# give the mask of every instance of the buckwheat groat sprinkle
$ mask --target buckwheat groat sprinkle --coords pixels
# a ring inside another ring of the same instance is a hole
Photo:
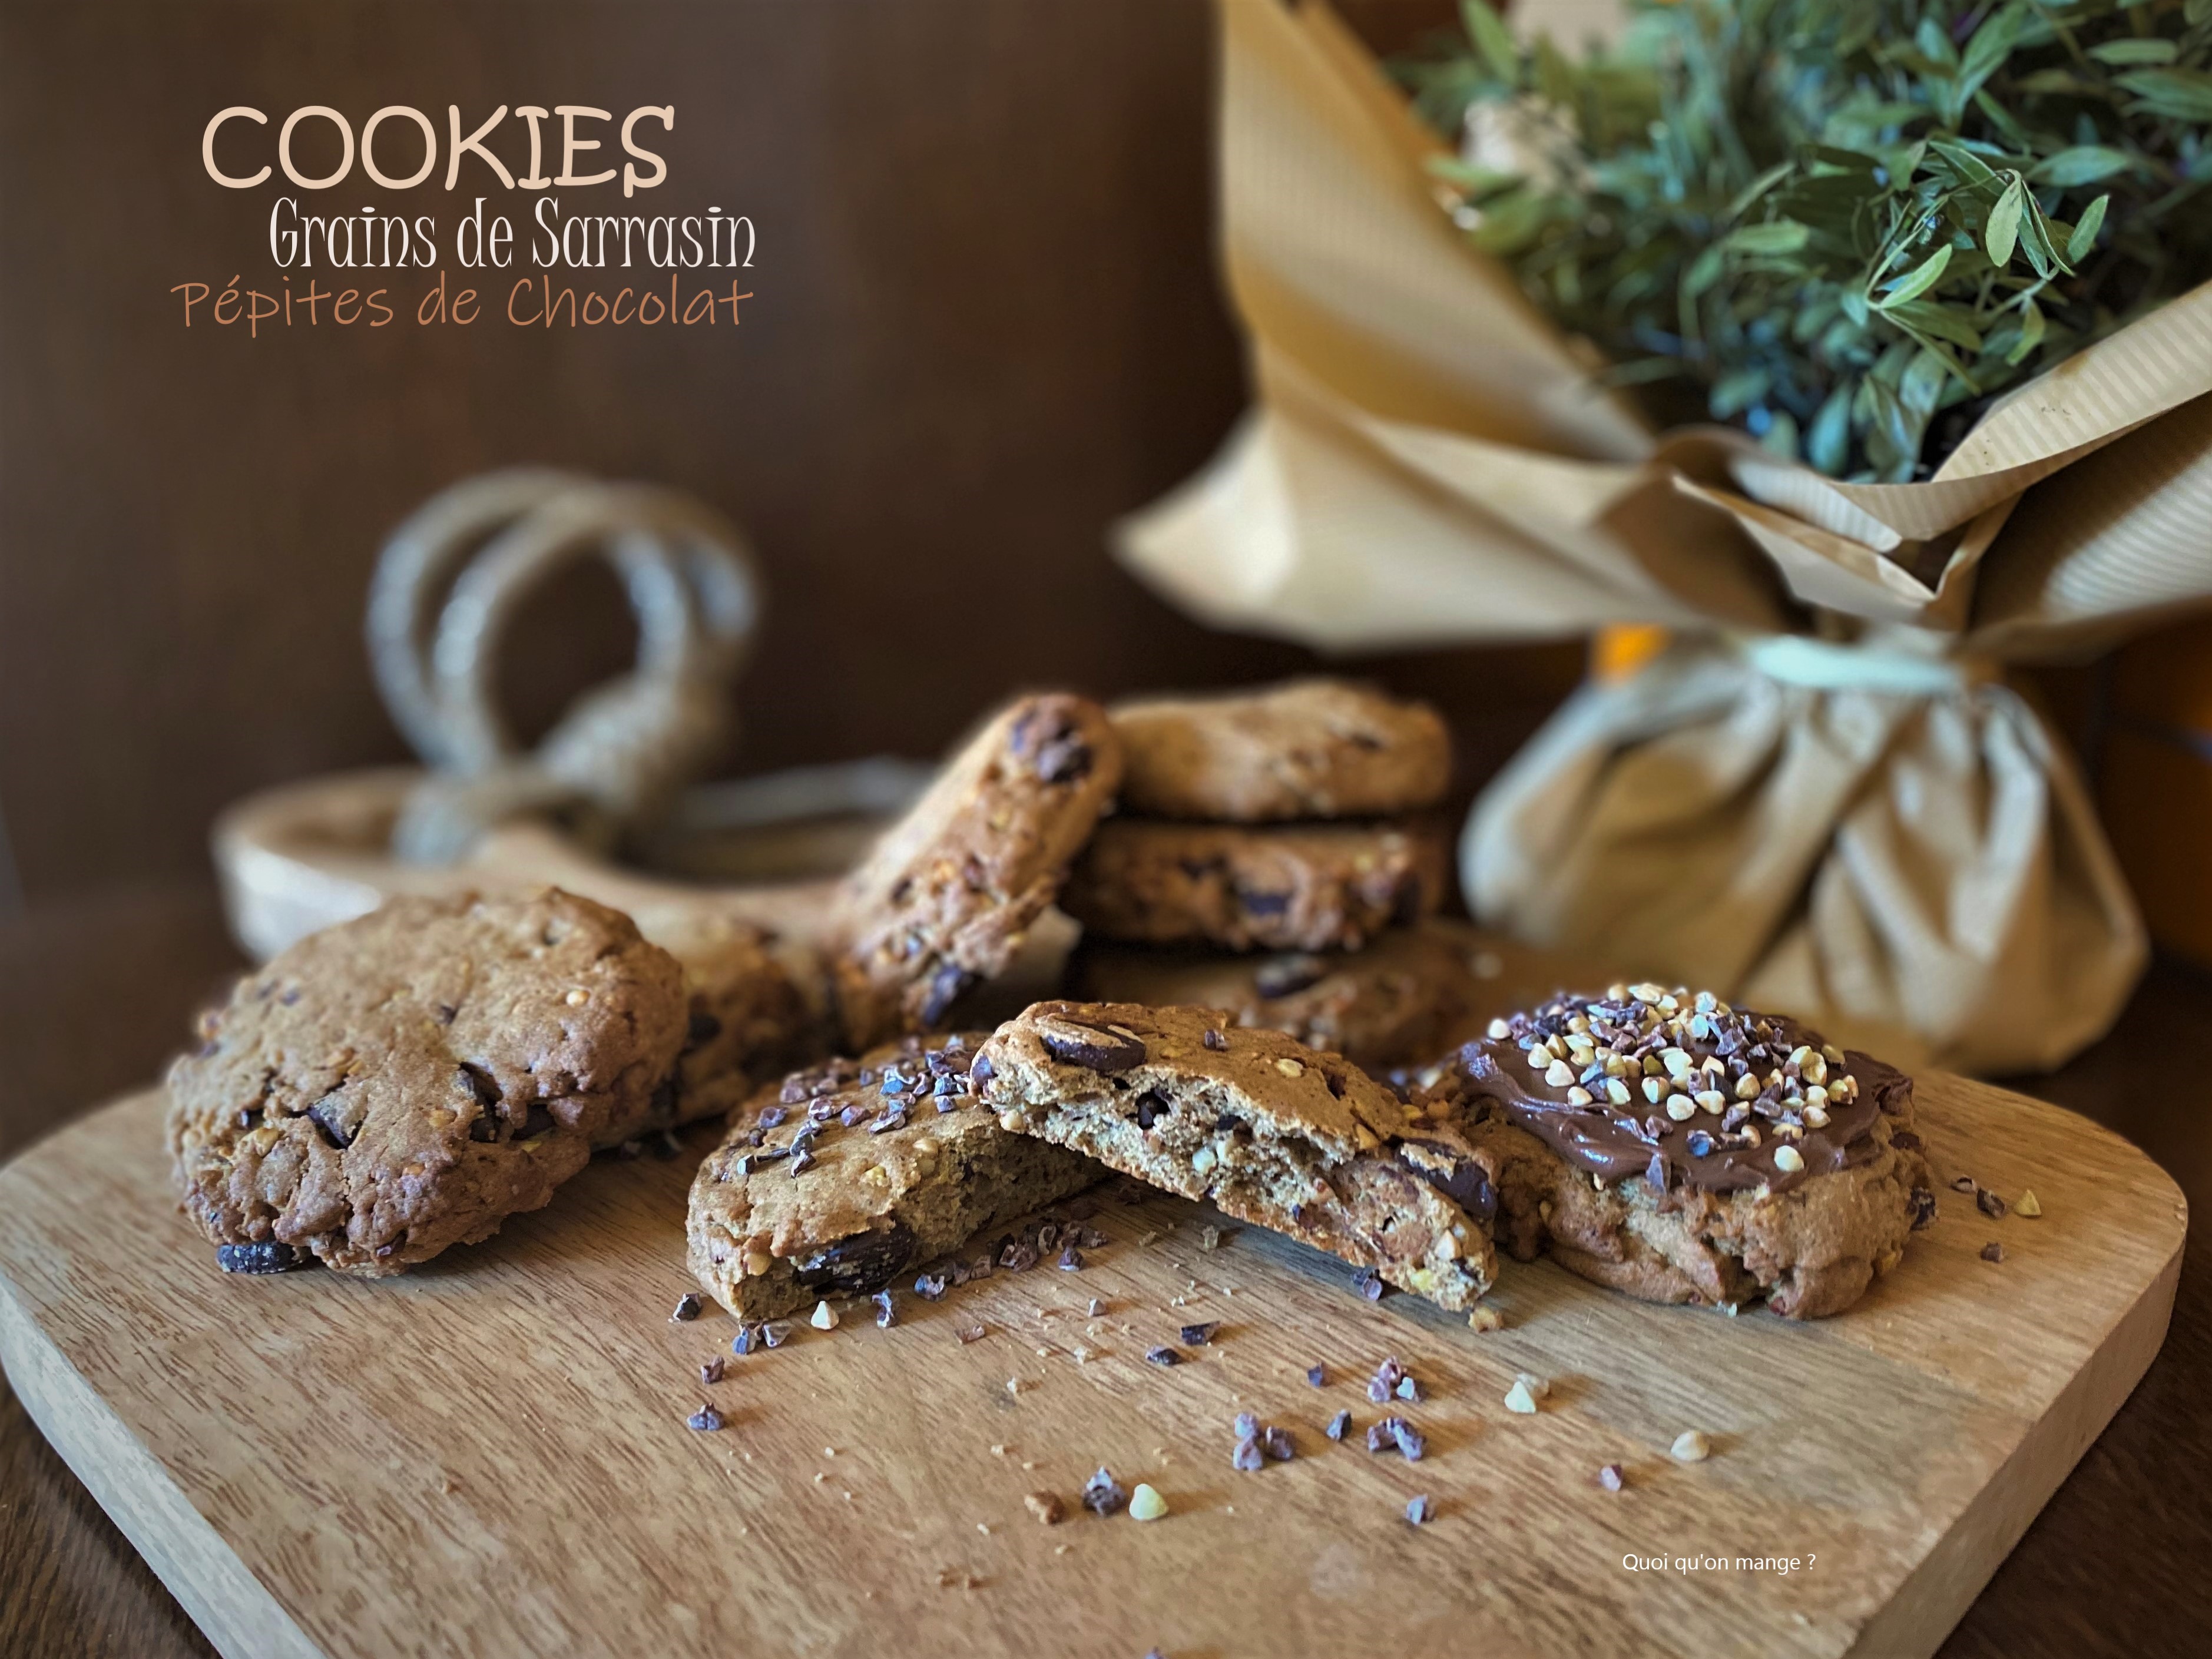
[[[1705,1461],[1710,1455],[1711,1443],[1708,1437],[1699,1430],[1687,1430],[1679,1435],[1670,1448],[1670,1455],[1679,1462],[1692,1462]]]
[[[1405,1511],[1406,1520],[1416,1526],[1425,1524],[1433,1516],[1434,1509],[1431,1498],[1425,1495],[1413,1498],[1407,1503]]]
[[[2042,1207],[2034,1193],[2031,1190],[2024,1190],[2014,1206],[2014,1212],[2021,1217],[2031,1218],[2039,1218],[2043,1212]]]
[[[1128,1512],[1133,1519],[1141,1522],[1154,1520],[1169,1514],[1169,1506],[1159,1492],[1149,1484],[1139,1483],[1129,1496]]]
[[[1602,996],[1560,996],[1528,1012],[1498,1020],[1413,1098],[1417,1109],[1453,1125],[1498,1165],[1500,1241],[1521,1259],[1547,1251],[1573,1272],[1645,1299],[1733,1308],[1762,1296],[1785,1317],[1815,1317],[1842,1310],[1900,1259],[1907,1237],[1934,1214],[1929,1173],[1911,1119],[1911,1079],[1866,1054],[1845,1052],[1789,1018],[1736,1009],[1711,994],[1644,984],[1612,987]]]
[[[1597,1482],[1606,1491],[1617,1492],[1623,1490],[1626,1483],[1624,1468],[1619,1462],[1609,1462],[1601,1467],[1597,1475]]]

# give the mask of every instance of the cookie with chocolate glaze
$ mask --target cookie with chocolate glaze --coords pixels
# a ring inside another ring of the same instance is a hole
[[[747,1321],[780,1317],[822,1297],[870,1295],[974,1236],[1084,1188],[1105,1173],[1089,1159],[1042,1141],[1007,1133],[980,1100],[969,1073],[980,1033],[926,1045],[919,1036],[793,1074],[748,1102],[723,1144],[702,1163],[692,1187],[687,1224],[690,1265],[699,1283],[732,1313]]]
[[[169,1070],[167,1139],[183,1205],[231,1271],[261,1272],[318,1261],[356,1275],[389,1275],[496,1231],[506,1215],[539,1206],[603,1145],[623,1140],[666,1118],[687,1013],[679,967],[618,911],[550,888],[508,896],[396,897],[372,914],[307,937],[241,981],[226,1006],[203,1020],[200,1046]]]
[[[931,787],[842,884],[832,924],[835,981],[847,1047],[858,1053],[900,1033],[940,1029],[965,991],[1006,969],[1032,926],[1058,895],[1069,866],[1113,799],[1122,773],[1120,746],[1102,708],[1080,696],[1049,694],[1022,697],[994,717],[951,761]]]
[[[1480,988],[1472,962],[1478,948],[1471,928],[1431,919],[1412,928],[1389,928],[1357,952],[1229,954],[1147,948],[1089,941],[1070,963],[1070,994],[1079,1000],[1223,1008],[1236,1026],[1281,1031],[1311,1048],[1333,1052],[1371,1072],[1428,1061],[1464,1031]]]
[[[1500,1238],[1520,1260],[1547,1253],[1576,1273],[1649,1301],[1734,1306],[1760,1297],[1784,1317],[1820,1317],[1845,1310],[1900,1259],[1911,1231],[1932,1212],[1928,1169],[1911,1126],[1911,1080],[1870,1056],[1835,1048],[1794,1020],[1734,1009],[1711,995],[1638,984],[1595,997],[1563,997],[1491,1026],[1488,1036],[1466,1045],[1419,1098],[1493,1158],[1500,1175]]]
[[[1395,700],[1370,688],[1339,679],[1312,678],[1223,696],[1148,699],[1116,705],[1110,712],[1127,759],[1122,804],[1132,812],[1172,818],[1252,823],[1395,814],[1431,806],[1443,799],[1450,781],[1449,735],[1442,719],[1425,704]]]
[[[1467,1309],[1491,1285],[1496,1267],[1489,1234],[1497,1173],[1487,1153],[1417,1115],[1390,1091],[1338,1056],[1312,1050],[1277,1032],[1235,1029],[1218,1009],[1053,1001],[1036,1004],[992,1036],[974,1066],[985,1100],[1006,1129],[1079,1151],[1122,1173],[1307,1243],[1449,1310]]]
[[[1357,950],[1387,927],[1413,924],[1435,911],[1444,887],[1446,854],[1440,828],[1408,823],[1247,827],[1116,818],[1101,825],[1069,877],[1061,907],[1099,937],[1126,942],[1310,951]]]

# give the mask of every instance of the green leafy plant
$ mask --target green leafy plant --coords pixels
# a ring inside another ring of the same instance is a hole
[[[1532,298],[1571,331],[1586,337],[1663,422],[1710,416],[1742,425],[1767,446],[1837,477],[1896,482],[1926,476],[1996,395],[2212,272],[2212,0],[1634,0],[1620,45],[1572,58],[1546,39],[1521,43],[1483,0],[1462,0],[1467,40],[1406,69],[1420,110],[1463,143],[1436,172],[1472,243],[1509,263]]]

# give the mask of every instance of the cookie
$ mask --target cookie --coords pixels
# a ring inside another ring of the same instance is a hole
[[[1773,1311],[1790,1318],[1820,1317],[1845,1310],[1899,1259],[1911,1231],[1934,1212],[1929,1171],[1911,1122],[1911,1080],[1869,1055],[1837,1048],[1793,1020],[1735,1009],[1706,994],[1615,986],[1601,997],[1564,997],[1491,1026],[1489,1036],[1467,1044],[1420,1100],[1450,1118],[1498,1166],[1501,1239],[1519,1259],[1547,1252],[1572,1272],[1646,1300],[1735,1307],[1763,1296]]]
[[[794,951],[773,932],[738,917],[708,911],[655,929],[655,939],[673,954],[683,971],[688,1001],[687,1034],[671,1105],[672,1124],[726,1114],[745,1101],[759,1086],[824,1048],[823,1010],[805,994],[807,953]]]
[[[1388,929],[1359,951],[1327,954],[1296,952],[1261,956],[1208,954],[1093,943],[1079,951],[1071,969],[1070,995],[1081,1000],[1223,1008],[1236,1026],[1281,1031],[1310,1047],[1333,1052],[1370,1071],[1426,1063],[1448,1048],[1474,1007],[1480,984],[1471,963],[1477,950],[1471,930],[1431,921],[1412,928]]]
[[[201,1046],[172,1065],[167,1138],[185,1210],[232,1262],[259,1270],[317,1261],[357,1275],[391,1274],[496,1231],[504,1216],[539,1206],[605,1143],[636,1133],[663,1114],[688,1018],[680,969],[621,914],[554,888],[507,897],[395,898],[374,914],[308,936],[240,981],[227,1006],[203,1020]]]
[[[1489,1226],[1495,1203],[1495,1174],[1486,1156],[1452,1132],[1419,1121],[1394,1093],[1339,1057],[1314,1051],[1277,1032],[1232,1029],[1218,1010],[1056,1001],[1037,1004],[991,1036],[972,1069],[1003,1127],[1085,1153],[1115,1170],[1311,1244],[1448,1309],[1466,1309],[1485,1292],[1495,1273]]]
[[[963,749],[906,816],[889,830],[841,888],[832,927],[835,980],[846,1044],[856,1053],[899,1033],[941,1027],[964,992],[1003,971],[1016,957],[1030,927],[1054,901],[1071,862],[1113,799],[1121,775],[1121,750],[1102,708],[1079,696],[1049,694],[1022,697],[990,720]]]
[[[1308,679],[1231,696],[1147,700],[1118,705],[1110,713],[1127,758],[1121,803],[1133,813],[1177,818],[1252,823],[1395,814],[1434,805],[1449,787],[1451,756],[1449,731],[1434,709],[1337,679]]]
[[[1117,818],[1101,825],[1070,876],[1060,902],[1091,933],[1109,939],[1158,945],[1209,944],[1234,950],[1326,951],[1357,949],[1389,926],[1407,926],[1436,910],[1446,880],[1444,838],[1434,826],[1376,824],[1249,828]]]
[[[692,1186],[687,1224],[690,1264],[700,1284],[731,1312],[748,1321],[779,1317],[821,1297],[871,1294],[981,1232],[1085,1188],[1105,1173],[1089,1159],[1043,1141],[1008,1133],[979,1102],[969,1073],[981,1037],[955,1036],[933,1047],[916,1038],[793,1075],[750,1102],[722,1146],[703,1163]]]

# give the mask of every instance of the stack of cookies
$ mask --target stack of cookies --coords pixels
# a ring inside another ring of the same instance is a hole
[[[1312,679],[1239,696],[1133,702],[1110,711],[1124,761],[1119,815],[1100,824],[1072,873],[1060,902],[1085,927],[1085,945],[1073,969],[1076,994],[1100,1000],[1224,1007],[1239,1026],[1281,1030],[1373,1069],[1420,1062],[1443,1050],[1471,1000],[1470,943],[1463,932],[1431,921],[1445,887],[1446,837],[1432,813],[1449,787],[1451,757],[1448,729],[1433,709],[1341,681]]]

